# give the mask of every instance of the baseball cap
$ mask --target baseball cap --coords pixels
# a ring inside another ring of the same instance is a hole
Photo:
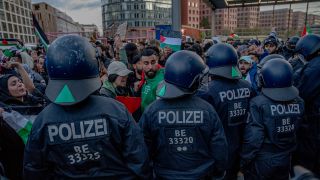
[[[127,68],[125,64],[119,61],[114,61],[112,62],[111,62],[107,69],[108,75],[115,74],[121,76],[126,76],[131,73],[133,72],[131,71]]]
[[[242,45],[236,50],[241,53],[242,52],[248,50],[248,49],[247,45]]]
[[[250,56],[241,56],[239,60],[239,61],[243,60],[246,61],[246,62],[251,64],[253,61]]]

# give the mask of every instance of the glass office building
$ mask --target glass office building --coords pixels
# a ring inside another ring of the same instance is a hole
[[[118,25],[124,22],[128,22],[128,39],[133,38],[138,36],[142,38],[145,37],[149,37],[149,33],[153,30],[155,25],[166,25],[171,24],[171,0],[102,0],[102,21],[104,31],[107,36],[112,34]]]

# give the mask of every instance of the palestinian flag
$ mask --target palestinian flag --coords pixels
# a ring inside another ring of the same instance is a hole
[[[234,39],[239,39],[239,36],[237,34],[233,33],[228,36]]]
[[[10,49],[11,47],[15,47],[19,49],[20,49],[21,45],[19,41],[16,39],[1,39],[0,37],[0,49]]]
[[[35,14],[32,14],[33,24],[35,31],[36,36],[40,39],[40,41],[44,46],[46,50],[48,49],[49,41],[46,35],[40,26],[37,20],[34,15]]]
[[[301,34],[301,38],[302,37],[304,36],[312,33],[309,26],[307,25],[305,25],[303,30]]]
[[[179,37],[174,34],[173,34],[170,36],[169,37],[170,33],[166,33],[167,36],[165,36],[161,31],[160,38],[160,47],[163,48],[167,47],[171,48],[174,52],[177,51],[181,50],[181,46],[182,40],[181,36]]]
[[[28,138],[31,131],[32,125],[33,124],[31,120],[28,119],[16,111],[12,110],[11,112],[3,112],[3,120],[17,133],[24,143],[25,145],[27,142]]]

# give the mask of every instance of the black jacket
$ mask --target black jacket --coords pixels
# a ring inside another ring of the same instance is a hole
[[[241,79],[237,80],[231,80],[219,77],[216,77],[214,80],[210,81],[208,85],[205,85],[200,88],[197,95],[211,104],[216,110],[222,122],[225,132],[228,144],[229,157],[228,158],[228,168],[232,169],[236,166],[239,168],[238,162],[240,158],[240,150],[242,142],[244,126],[247,118],[247,113],[249,106],[249,102],[252,95],[253,94],[250,85],[247,81]]]
[[[148,155],[147,151],[140,128],[136,125],[133,119],[124,106],[113,99],[104,97],[91,95],[84,101],[73,106],[68,106],[64,107],[53,104],[48,105],[39,115],[35,121],[25,149],[24,166],[24,177],[27,179],[62,179],[73,178],[96,179],[143,179],[148,178],[149,172],[147,167],[148,163]]]
[[[320,140],[320,125],[319,121],[320,117],[320,83],[319,79],[320,75],[320,56],[318,56],[308,62],[308,64],[304,65],[301,71],[300,75],[299,80],[296,86],[299,90],[299,94],[301,98],[305,101],[306,117],[303,122],[301,128],[301,135],[310,137],[311,138]]]
[[[252,160],[257,159],[257,160],[262,159],[271,158],[271,154],[277,154],[279,158],[290,155],[296,146],[296,133],[301,123],[304,112],[304,104],[302,99],[298,97],[290,101],[286,101],[282,102],[278,101],[273,101],[262,94],[252,99],[250,103],[250,110],[248,124],[246,127],[245,132],[242,151],[241,155],[242,159],[241,165],[243,168],[249,164]],[[275,163],[274,166],[278,166]]]
[[[212,106],[198,97],[184,97],[182,98],[169,100],[161,99],[157,100],[148,106],[139,122],[140,127],[142,128],[153,164],[154,171],[157,178],[172,179],[199,179],[215,173],[222,174],[226,168],[227,152],[227,144],[222,125],[217,114]]]

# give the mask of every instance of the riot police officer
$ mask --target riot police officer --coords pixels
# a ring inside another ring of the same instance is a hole
[[[298,136],[298,140],[299,144],[297,150],[296,156],[296,160],[295,164],[301,165],[315,173],[319,178],[320,176],[320,111],[320,80],[319,82],[320,72],[319,70],[320,66],[320,35],[307,35],[300,40],[297,45],[297,49],[304,57],[306,61],[306,64],[302,66],[300,71],[297,75],[296,86],[299,90],[299,95],[305,102],[306,115],[299,130]]]
[[[228,160],[228,165],[225,179],[236,179],[240,164],[240,147],[242,142],[243,130],[246,118],[247,118],[247,111],[250,99],[252,95],[250,84],[241,78],[241,73],[237,66],[238,60],[237,52],[235,50],[231,45],[219,43],[214,45],[207,51],[206,62],[210,69],[209,72],[211,81],[208,84],[201,87],[197,94],[199,96],[211,104],[216,110],[222,122],[225,132],[228,144],[228,149],[229,153]]]
[[[296,132],[302,119],[304,108],[303,100],[298,95],[298,91],[292,84],[292,68],[286,60],[277,58],[279,59],[273,59],[265,63],[261,70],[259,77],[260,82],[262,85],[262,94],[253,98],[250,102],[250,108],[248,122],[247,127],[246,125],[241,156],[241,168],[245,179],[262,180],[271,179],[284,180],[288,180],[291,161],[291,155],[296,146]]]
[[[290,37],[286,43],[286,45],[281,49],[283,50],[282,55],[286,58],[284,59],[288,60],[293,57],[295,53],[295,49],[296,45],[300,38],[297,36],[294,36]]]
[[[143,136],[139,128],[135,123],[133,119],[124,106],[113,99],[92,95],[100,88],[101,84],[99,76],[98,63],[95,57],[95,50],[86,39],[75,35],[68,35],[56,39],[50,46],[48,50],[46,67],[47,67],[49,78],[49,83],[46,90],[46,94],[52,103],[45,108],[39,115],[34,123],[25,149],[24,164],[24,175],[25,179],[49,179],[53,178],[58,179],[78,178],[87,179],[127,179],[148,178],[147,162],[147,149],[144,143]]]
[[[269,61],[269,60],[276,59],[276,58],[279,59],[279,58],[285,60],[285,57],[281,55],[277,54],[270,54],[272,55],[268,55],[261,60],[257,65],[257,71],[255,75],[255,78],[254,79],[256,84],[257,84],[256,86],[257,90],[256,88],[256,93],[259,94],[261,93],[261,90],[262,86],[259,80],[259,75],[261,71],[261,70],[265,63]]]
[[[145,140],[148,147],[150,156],[153,162],[153,167],[156,179],[202,179],[213,176],[217,176],[222,177],[225,170],[225,165],[227,158],[227,144],[222,125],[218,116],[214,109],[210,104],[195,96],[192,96],[197,89],[204,73],[209,70],[199,55],[192,52],[184,50],[172,54],[167,60],[165,69],[164,80],[160,85],[157,91],[157,95],[161,98],[154,102],[145,110],[139,123],[144,133]]]
[[[297,84],[301,76],[300,74],[302,69],[308,62],[309,61],[317,56],[318,56],[317,53],[320,49],[320,37],[319,35],[311,34],[312,35],[307,35],[301,38],[300,39],[297,43],[295,50],[297,56],[289,61],[293,68],[294,74],[294,85],[298,85]]]

